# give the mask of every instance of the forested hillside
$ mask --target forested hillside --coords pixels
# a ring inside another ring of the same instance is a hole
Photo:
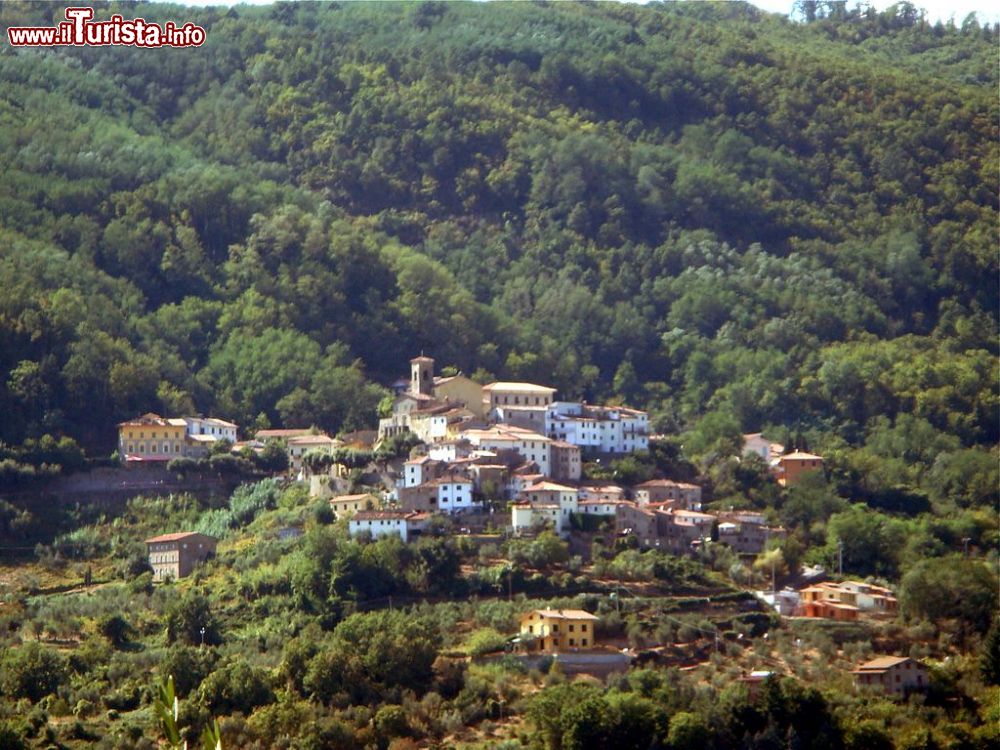
[[[467,373],[554,384],[564,396],[620,400],[651,410],[656,431],[684,438],[684,452],[705,465],[731,450],[737,433],[771,427],[776,437],[829,452],[835,468],[873,491],[901,485],[966,505],[987,502],[995,490],[997,426],[997,28],[926,24],[906,2],[883,13],[837,11],[809,22],[793,22],[737,4],[300,4],[224,9],[142,6],[148,21],[191,20],[207,28],[207,42],[199,49],[1,49],[0,69],[0,435],[8,461],[38,462],[56,450],[44,435],[73,438],[92,456],[111,453],[116,421],[146,411],[219,414],[244,425],[315,424],[333,432],[372,424],[385,386],[420,349]],[[0,7],[3,26],[60,21],[61,5],[13,2]],[[124,2],[98,9],[98,18],[135,10]]]

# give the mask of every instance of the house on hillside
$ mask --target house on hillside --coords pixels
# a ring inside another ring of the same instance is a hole
[[[190,574],[197,563],[215,556],[217,540],[210,536],[195,532],[182,532],[166,534],[146,539],[148,562],[153,571],[154,581],[183,578]]]
[[[654,479],[635,486],[633,491],[635,501],[641,506],[657,503],[672,501],[674,507],[682,509],[700,510],[702,500],[702,488],[698,485],[665,479]]]
[[[926,666],[920,662],[908,657],[883,656],[867,662],[851,672],[854,676],[855,686],[859,688],[871,688],[892,695],[904,695],[909,692],[923,690],[928,686],[928,675]]]
[[[823,457],[817,455],[800,451],[781,456],[772,462],[772,472],[779,484],[784,487],[792,486],[800,481],[806,475],[813,472],[822,471],[824,463]]]
[[[434,378],[433,394],[436,399],[463,406],[477,417],[485,420],[486,414],[483,402],[483,390],[481,385],[464,375],[460,373],[454,376]]]
[[[784,445],[769,440],[763,437],[762,433],[743,434],[743,451],[744,455],[751,454],[755,454],[761,457],[766,464],[770,465],[772,461],[784,453]]]
[[[378,502],[378,498],[369,493],[342,495],[329,498],[329,505],[335,516],[338,520],[350,514],[372,509]]]
[[[405,542],[409,541],[415,535],[423,531],[429,518],[429,514],[410,511],[387,511],[363,510],[355,513],[348,523],[349,536],[354,537],[366,532],[373,538],[390,535],[397,535]]]
[[[287,438],[287,453],[289,461],[289,469],[294,474],[299,474],[303,469],[303,457],[310,452],[317,452],[332,455],[335,448],[342,446],[342,442],[323,433],[294,436]]]
[[[119,424],[118,450],[123,462],[131,465],[147,462],[164,462],[181,457],[199,458],[207,455],[213,445],[222,440],[236,443],[237,425],[219,418],[187,417],[165,418],[153,413],[149,413]]]
[[[523,382],[494,382],[482,387],[484,408],[488,415],[499,407],[519,407],[523,406],[546,407],[552,402],[556,389],[549,387]]]
[[[556,652],[594,647],[596,642],[595,626],[599,618],[587,611],[570,609],[537,609],[520,615],[520,637],[527,646],[544,652]]]

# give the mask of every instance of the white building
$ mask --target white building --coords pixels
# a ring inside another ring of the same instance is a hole
[[[348,523],[350,537],[354,537],[367,531],[373,538],[395,534],[406,543],[414,533],[422,530],[427,518],[427,514],[401,511],[358,511]]]
[[[770,441],[763,437],[762,433],[743,434],[743,454],[758,454],[769,466],[772,461],[780,456],[784,453],[784,447],[782,444]]]
[[[580,513],[587,515],[614,517],[617,515],[617,509],[619,505],[628,503],[628,501],[622,500],[613,501],[605,500],[588,500],[578,502],[578,509]]]
[[[515,534],[519,534],[545,526],[551,526],[557,534],[565,536],[569,533],[570,527],[569,517],[563,515],[559,506],[555,504],[541,504],[535,505],[525,502],[512,504],[511,509],[512,526]]]
[[[436,470],[442,463],[434,460],[429,456],[422,456],[417,458],[411,459],[405,462],[401,486],[406,487],[415,487],[431,480],[436,476]]]
[[[437,492],[437,506],[439,511],[450,513],[471,508],[473,504],[472,494],[473,490],[473,483],[470,479],[455,475],[451,475],[438,478],[428,483],[434,486]]]
[[[573,444],[587,451],[614,454],[625,454],[648,449],[648,415],[642,411],[625,407],[589,406],[583,402],[553,402],[547,409],[545,420],[545,434],[557,440]]]
[[[187,428],[187,436],[193,436],[198,435],[210,437],[214,440],[227,440],[231,443],[237,442],[237,424],[216,418],[184,417]]]
[[[547,476],[551,470],[550,447],[551,439],[544,435],[521,428],[504,425],[499,425],[486,429],[475,429],[467,430],[461,435],[477,448],[495,452],[504,451],[515,451],[525,460],[537,465],[540,473]]]
[[[464,440],[449,440],[440,442],[428,446],[428,456],[435,461],[447,462],[449,463],[468,456],[472,453],[471,444]]]

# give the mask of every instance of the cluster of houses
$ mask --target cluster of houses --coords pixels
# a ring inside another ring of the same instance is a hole
[[[630,487],[583,479],[583,459],[597,462],[649,449],[649,415],[627,406],[595,406],[582,401],[558,401],[553,387],[523,382],[498,382],[482,385],[463,375],[436,376],[433,358],[421,355],[410,360],[410,377],[396,382],[391,414],[379,421],[378,431],[335,438],[311,428],[259,430],[251,439],[238,443],[236,424],[216,418],[190,417],[168,418],[147,414],[119,425],[119,449],[125,463],[166,461],[178,457],[206,456],[217,441],[227,440],[233,451],[262,450],[270,441],[280,441],[287,451],[290,474],[309,479],[311,495],[327,498],[336,517],[347,517],[350,534],[377,537],[394,533],[406,541],[425,531],[433,514],[467,517],[464,528],[486,517],[486,525],[523,536],[549,527],[562,536],[603,526],[621,536],[635,537],[640,547],[687,553],[713,539],[743,554],[758,554],[786,530],[769,524],[762,513],[745,510],[703,512],[700,485],[659,478]],[[395,461],[381,478],[382,489],[366,494],[336,494],[343,468],[333,464],[327,474],[311,475],[304,458],[311,453],[332,454],[340,447],[366,447],[409,432],[423,443],[407,460]],[[823,458],[799,451],[785,453],[784,447],[757,433],[744,436],[744,453],[761,455],[781,485],[793,485],[809,472],[823,469]],[[809,612],[844,618],[856,601],[847,596],[804,602]],[[508,514],[498,512],[497,501],[505,502]],[[166,566],[167,554],[160,549],[158,559]],[[178,578],[181,567],[164,573]]]
[[[593,406],[585,402],[555,401],[555,388],[523,382],[495,382],[483,386],[462,375],[436,377],[433,358],[422,356],[410,360],[410,378],[398,380],[391,414],[379,422],[380,439],[412,432],[425,446],[403,463],[385,491],[369,496],[360,510],[332,492],[328,478],[311,476],[311,494],[328,498],[337,517],[348,516],[350,533],[376,537],[393,533],[407,540],[425,530],[430,514],[478,514],[482,507],[476,497],[508,501],[509,517],[490,521],[495,526],[506,526],[513,534],[528,534],[547,527],[566,537],[576,528],[593,528],[594,523],[604,522],[622,536],[634,536],[641,546],[686,553],[713,538],[744,554],[761,553],[772,539],[784,537],[786,530],[768,524],[761,513],[749,511],[702,513],[702,490],[698,485],[661,478],[630,487],[582,479],[582,461],[610,459],[649,448],[648,414],[625,406]],[[782,446],[765,441],[759,434],[745,436],[745,451],[762,453],[780,483],[793,484],[808,471],[822,468],[822,458],[798,452],[785,455]]]
[[[515,641],[528,651],[555,654],[593,650],[600,647],[596,630],[600,618],[584,610],[574,609],[534,609],[519,616],[519,633]],[[924,664],[910,657],[881,656],[862,664],[852,671],[855,685],[858,689],[875,691],[894,696],[903,696],[911,692],[926,690],[928,686],[928,671]],[[764,680],[777,675],[770,671],[757,671],[738,679],[747,686],[751,698],[756,698]]]
[[[898,600],[890,589],[869,583],[850,580],[842,582],[822,582],[814,583],[799,590],[786,589],[761,597],[781,615],[829,619],[843,621],[853,621],[864,615],[876,617],[883,616],[895,616],[898,612]]]

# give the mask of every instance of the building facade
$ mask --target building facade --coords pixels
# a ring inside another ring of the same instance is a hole
[[[599,618],[592,614],[582,610],[559,610],[539,609],[520,615],[520,634],[522,639],[542,652],[555,652],[595,647],[595,626]]]
[[[196,564],[215,555],[217,543],[215,538],[195,532],[182,532],[161,535],[145,540],[149,564],[153,571],[154,581],[160,582],[169,579],[177,579],[185,577],[190,574]]]

